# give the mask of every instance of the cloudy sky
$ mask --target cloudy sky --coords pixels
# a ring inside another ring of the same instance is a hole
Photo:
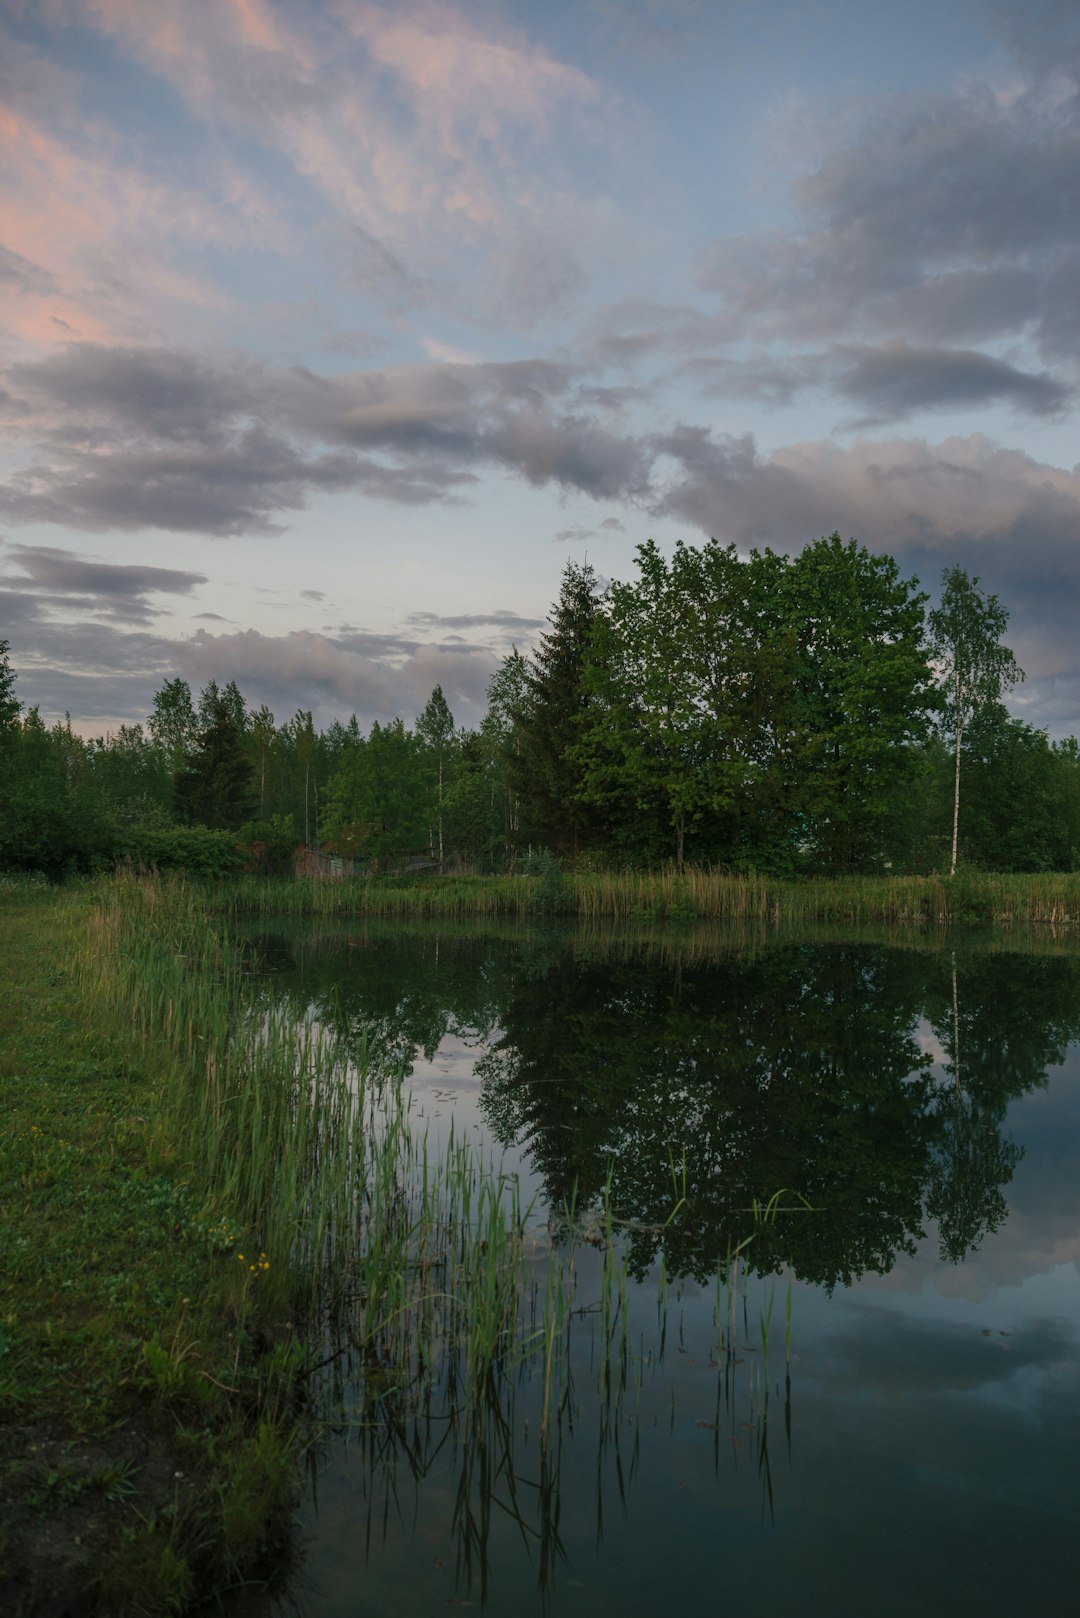
[[[162,678],[231,679],[278,716],[412,718],[438,681],[460,722],[476,722],[491,671],[510,647],[531,645],[570,557],[625,579],[641,540],[718,539],[791,551],[833,529],[893,555],[932,592],[945,565],[964,564],[1010,607],[1012,644],[1029,676],[1012,707],[1056,736],[1080,730],[1080,450],[1080,5],[1071,0],[432,0],[0,0],[0,620],[23,699],[91,734],[144,715]]]

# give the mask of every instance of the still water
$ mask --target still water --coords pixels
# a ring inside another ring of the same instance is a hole
[[[526,1186],[537,1234],[557,1232],[570,1200],[585,1233],[605,1190],[630,1233],[629,1370],[615,1389],[597,1373],[596,1323],[586,1308],[573,1323],[570,1384],[542,1447],[543,1376],[526,1369],[500,1392],[497,1408],[465,1431],[437,1401],[420,1412],[379,1396],[378,1367],[332,1363],[300,1521],[305,1560],[284,1601],[249,1608],[331,1618],[400,1618],[467,1606],[499,1618],[724,1611],[813,1615],[1075,1613],[1080,1519],[1080,943],[783,940],[386,930],[354,922],[352,931],[262,932],[251,949],[276,988],[323,1021],[344,1025],[376,1061],[406,1070],[415,1127],[434,1141],[465,1133]],[[752,1226],[748,1211],[782,1191],[782,1212],[753,1238],[731,1287],[731,1243]]]

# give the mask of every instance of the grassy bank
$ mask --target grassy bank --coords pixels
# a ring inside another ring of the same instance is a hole
[[[757,875],[735,876],[713,870],[689,869],[682,873],[561,873],[496,877],[443,875],[283,881],[241,878],[213,889],[212,904],[231,915],[262,914],[393,917],[520,917],[546,914],[572,916],[588,921],[696,919],[784,926],[836,923],[947,927],[957,925],[1074,927],[1080,920],[1080,873],[1009,875],[961,872],[955,878],[908,876],[817,878],[783,881]]]
[[[127,1008],[102,994],[101,916],[85,895],[8,883],[0,891],[0,1071],[4,1100],[0,1139],[0,1247],[0,1605],[5,1613],[170,1613],[182,1610],[204,1592],[236,1583],[284,1539],[294,1487],[292,1456],[293,1350],[254,1294],[256,1280],[268,1276],[238,1264],[232,1226],[216,1216],[179,1137],[167,1129],[163,1098],[176,1077],[164,1046],[139,1036]]]

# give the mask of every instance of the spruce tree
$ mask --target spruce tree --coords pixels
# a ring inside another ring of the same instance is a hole
[[[206,721],[176,781],[176,797],[181,814],[189,823],[234,830],[253,817],[259,803],[253,768],[244,746],[244,739],[226,697],[218,693],[206,700]]]
[[[518,722],[518,746],[513,756],[514,787],[529,815],[521,837],[564,855],[573,855],[596,841],[602,824],[598,807],[582,800],[583,770],[576,754],[590,702],[586,672],[593,646],[594,626],[602,610],[600,584],[591,565],[569,562],[564,570],[559,600],[552,608],[549,627],[528,666],[525,708]]]

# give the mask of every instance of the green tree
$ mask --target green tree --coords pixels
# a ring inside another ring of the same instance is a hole
[[[926,734],[937,700],[925,637],[924,596],[913,581],[902,581],[894,558],[874,555],[853,540],[844,544],[836,533],[805,548],[782,573],[776,630],[794,637],[790,759],[795,774],[790,786],[817,863],[834,870],[874,868],[890,856],[891,820],[908,792],[917,760],[915,750]]]
[[[1025,677],[1012,652],[1000,642],[1008,623],[1008,613],[995,596],[980,589],[978,577],[972,579],[962,567],[955,566],[944,571],[940,604],[929,613],[930,645],[941,674],[947,720],[954,742],[954,780],[950,876],[956,872],[959,826],[961,755],[965,733],[977,714],[989,705],[1000,702],[1002,695]]]
[[[444,807],[450,769],[454,754],[455,728],[453,716],[440,685],[436,685],[423,711],[417,719],[415,732],[420,750],[421,760],[431,774],[434,800],[434,825],[437,841],[437,856],[440,870],[444,867]]]
[[[173,798],[173,778],[164,754],[140,724],[119,726],[117,730],[88,744],[87,752],[91,773],[101,800],[107,811],[120,825],[142,824],[167,825],[172,820]]]
[[[594,625],[601,610],[601,590],[593,567],[570,562],[564,570],[559,601],[553,606],[548,629],[526,669],[526,702],[516,722],[516,747],[511,759],[512,783],[528,819],[521,833],[561,854],[573,854],[598,840],[602,820],[596,804],[585,800],[578,747],[583,720],[591,698],[585,671],[591,654]]]
[[[259,794],[259,817],[265,818],[267,811],[267,777],[271,764],[276,736],[276,728],[273,714],[264,703],[251,717],[247,730],[249,745],[253,759]]]
[[[607,805],[609,822],[625,818],[627,795],[637,811],[653,819],[662,814],[672,828],[676,865],[683,868],[687,832],[707,814],[716,826],[727,821],[729,853],[738,816],[757,771],[757,735],[763,720],[763,650],[751,617],[747,565],[740,562],[734,547],[710,542],[699,550],[679,543],[669,564],[651,540],[637,550],[638,581],[612,584],[607,612],[595,625],[589,678],[595,700],[582,726],[579,753],[588,795]]]
[[[190,687],[182,678],[166,680],[154,697],[151,713],[148,720],[148,729],[155,743],[163,751],[169,771],[175,776],[184,766],[187,755],[194,743],[198,732],[199,721],[194,709]]]
[[[364,855],[379,865],[415,854],[423,845],[426,827],[426,804],[417,740],[399,718],[384,726],[374,723],[367,738],[344,763],[328,785],[325,829],[327,845],[345,856]]]
[[[14,694],[14,687],[16,676],[10,665],[9,657],[10,645],[6,639],[0,639],[0,738],[12,734],[22,706]]]
[[[206,721],[176,781],[177,801],[184,819],[190,824],[200,824],[211,828],[236,830],[254,815],[259,800],[254,786],[252,766],[230,705],[221,692],[209,697],[205,705]]]

